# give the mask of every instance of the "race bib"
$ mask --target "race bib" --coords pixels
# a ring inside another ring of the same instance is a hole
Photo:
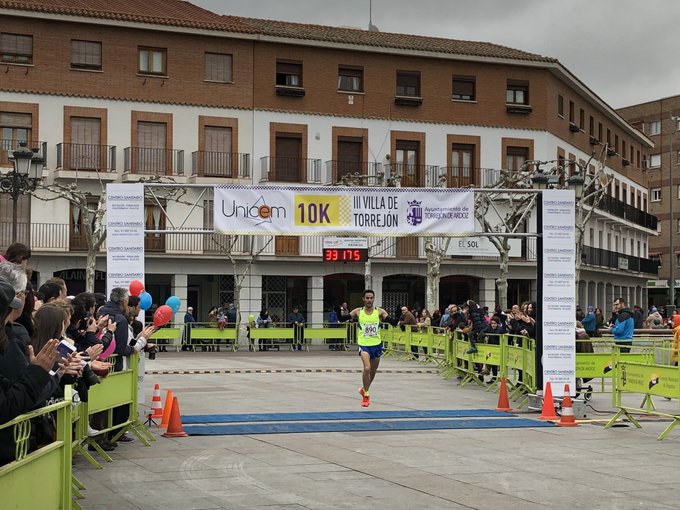
[[[378,327],[379,325],[375,323],[371,323],[367,324],[363,324],[363,335],[366,337],[376,337],[378,334]]]

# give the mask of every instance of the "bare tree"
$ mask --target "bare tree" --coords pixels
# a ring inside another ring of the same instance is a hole
[[[528,216],[536,200],[535,195],[510,193],[501,190],[510,189],[526,189],[532,187],[531,176],[533,172],[529,169],[533,162],[528,162],[518,171],[500,170],[497,178],[488,188],[500,190],[496,192],[491,191],[482,193],[477,193],[475,199],[475,215],[477,222],[481,225],[483,232],[510,234],[519,232]],[[496,281],[496,287],[499,295],[497,304],[503,308],[507,308],[507,297],[510,248],[510,237],[491,234],[488,239],[497,249],[500,257],[499,266],[499,275]],[[503,204],[502,211],[499,204]]]
[[[450,244],[451,238],[447,237],[442,239],[429,236],[424,238],[424,250],[427,264],[426,277],[426,308],[431,311],[438,308],[441,273],[441,264]],[[438,175],[438,187],[446,187],[447,181],[445,175]]]
[[[40,200],[51,201],[65,199],[74,207],[74,219],[78,218],[76,228],[82,228],[86,242],[86,265],[85,269],[86,279],[86,292],[94,292],[96,261],[97,255],[106,237],[107,232],[105,219],[106,207],[106,194],[104,188],[98,196],[79,187],[76,183],[65,184],[55,183],[41,185],[39,189],[45,192],[46,196],[36,193],[32,196]],[[81,214],[83,219],[79,221]]]

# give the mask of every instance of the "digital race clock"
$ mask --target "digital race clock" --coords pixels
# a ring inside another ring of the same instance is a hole
[[[327,262],[364,262],[368,260],[368,249],[362,248],[323,248],[323,260]]]
[[[322,254],[324,262],[366,262],[368,259],[368,242],[366,238],[332,237],[326,237],[323,239]]]

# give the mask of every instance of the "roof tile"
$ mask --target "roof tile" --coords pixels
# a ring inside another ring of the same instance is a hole
[[[553,63],[558,60],[488,42],[469,41],[365,30],[232,16],[219,15],[183,0],[0,0],[0,8],[132,22],[155,24],[240,33],[259,34],[266,36],[380,48],[389,48],[410,51],[418,51],[457,55]]]

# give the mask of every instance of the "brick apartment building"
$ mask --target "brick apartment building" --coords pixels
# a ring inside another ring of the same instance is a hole
[[[680,126],[680,96],[672,96],[619,109],[620,115],[654,142],[654,147],[644,150],[645,168],[649,181],[649,212],[658,218],[658,236],[649,239],[649,257],[659,263],[659,277],[651,280],[647,283],[650,300],[657,304],[670,302],[669,282],[671,277],[671,265],[674,269],[675,293],[673,303],[677,305],[678,300],[677,295],[680,288],[680,252],[677,247],[680,239],[679,209],[680,205],[680,175],[678,171],[680,160],[680,137],[678,133]]]
[[[493,44],[218,15],[178,0],[117,1],[83,0],[74,8],[49,0],[0,0],[0,127],[2,134],[1,168],[10,169],[9,154],[23,140],[46,156],[46,182],[74,183],[98,196],[105,182],[128,182],[155,174],[173,178],[175,182],[201,184],[242,183],[331,184],[347,173],[359,172],[375,185],[378,174],[401,174],[402,186],[432,186],[444,175],[449,186],[483,186],[493,181],[501,169],[518,169],[526,160],[572,160],[584,163],[595,148],[609,145],[608,171],[614,175],[607,200],[596,211],[587,228],[579,294],[580,303],[608,307],[614,295],[627,297],[630,302],[647,304],[646,281],[656,278],[656,264],[648,258],[649,238],[656,235],[656,219],[648,214],[648,176],[642,171],[643,157],[652,146],[650,139],[629,124],[557,60]],[[294,303],[301,304],[312,322],[320,322],[327,308],[344,300],[357,305],[364,284],[363,265],[322,262],[321,239],[280,236],[268,244],[253,265],[240,293],[242,313],[255,313],[263,306],[283,318]],[[146,285],[158,303],[174,293],[198,310],[199,319],[205,320],[209,306],[233,300],[233,269],[213,236],[182,234],[168,236],[147,233]],[[26,195],[20,199],[20,239],[32,245],[33,263],[41,281],[55,274],[67,277],[73,292],[83,289],[82,275],[85,262],[81,212],[64,200],[47,202]],[[422,240],[403,238],[385,241],[371,265],[378,302],[385,306],[425,304],[425,262]],[[440,305],[472,298],[493,308],[496,298],[497,258],[453,250],[441,266]],[[511,256],[509,300],[515,302],[535,297],[535,242],[524,239]],[[241,271],[249,254],[268,243],[266,238],[240,239],[237,257]],[[0,193],[0,241],[8,245],[10,200]],[[204,211],[190,215],[187,225],[197,229],[212,229],[209,197]],[[149,230],[169,227],[157,204],[148,204],[146,218]],[[168,201],[168,217],[182,218],[187,206]],[[104,250],[96,268],[105,270]],[[534,229],[533,214],[525,228]]]

